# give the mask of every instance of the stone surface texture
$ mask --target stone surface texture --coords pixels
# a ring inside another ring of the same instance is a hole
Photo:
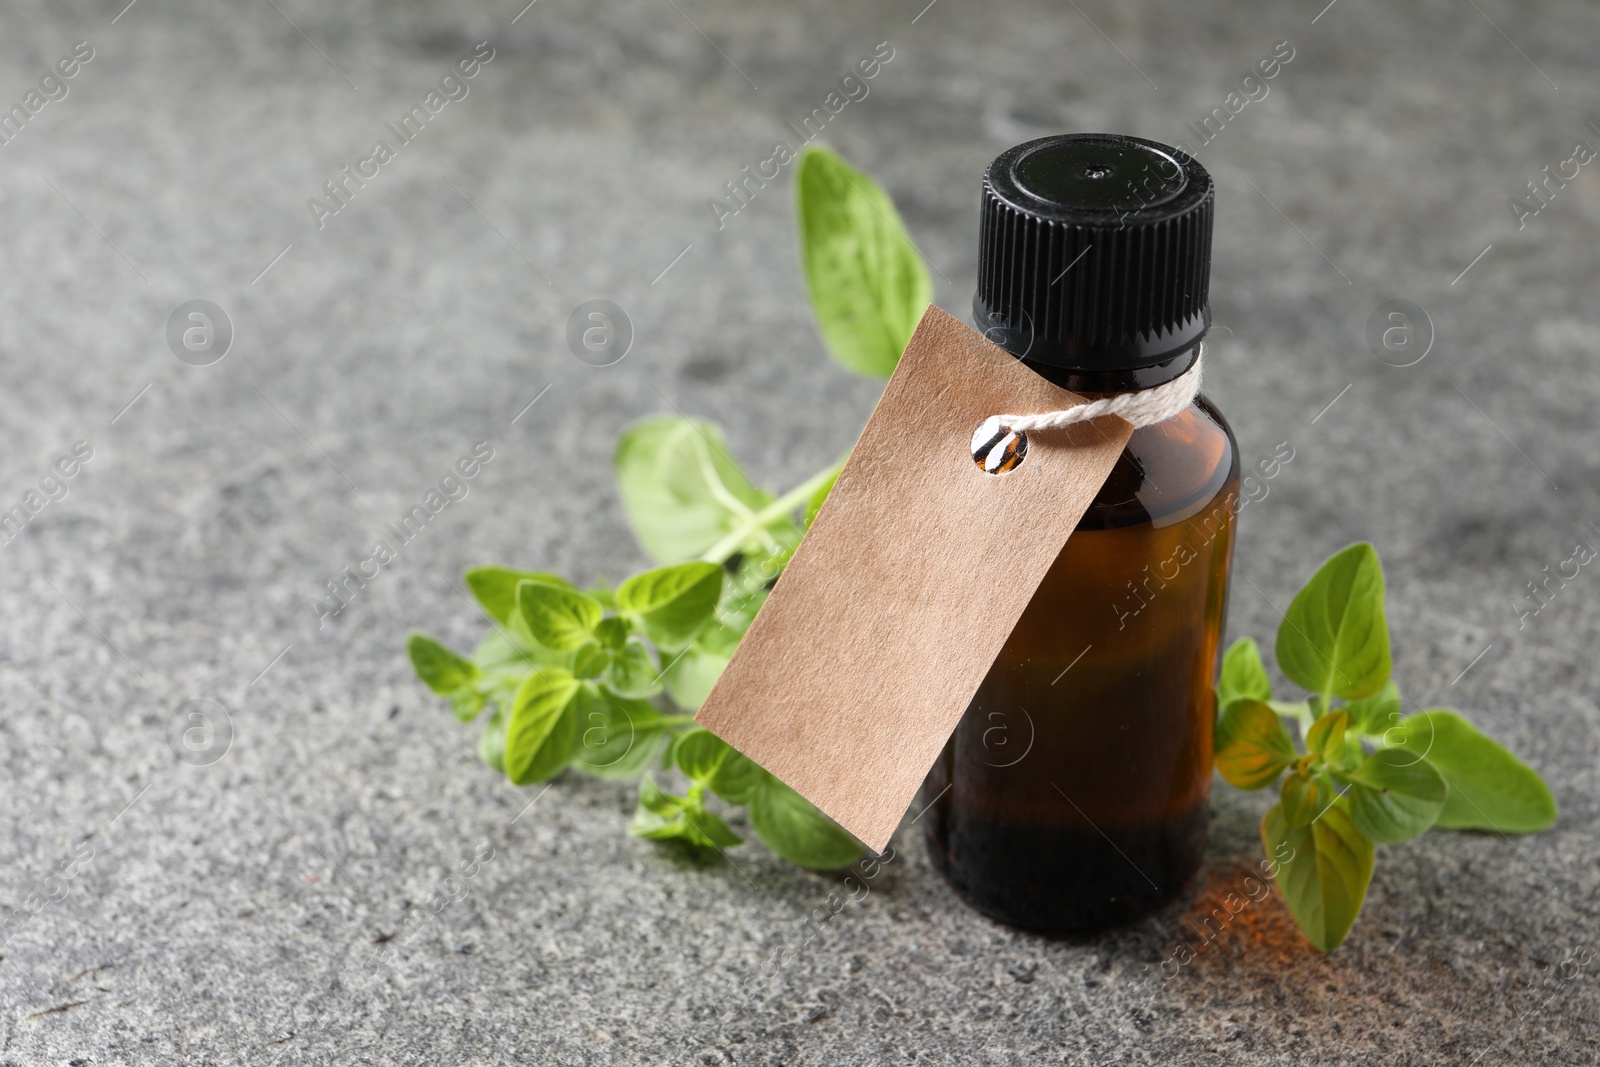
[[[1510,200],[1600,135],[1600,11],[1574,0],[1383,3],[1007,2],[719,4],[706,0],[393,2],[21,1],[0,14],[0,104],[19,103],[58,58],[86,40],[95,56],[0,152],[0,506],[16,505],[79,440],[94,456],[0,553],[0,917],[0,1064],[1251,1064],[1596,1063],[1600,1042],[1597,988],[1600,575],[1587,568],[1524,620],[1527,583],[1600,538],[1599,377],[1600,186],[1590,165],[1520,224]],[[811,325],[795,251],[789,171],[719,227],[705,201],[757,162],[884,40],[895,50],[865,97],[831,119],[824,138],[888,187],[933,269],[938,303],[964,316],[975,270],[977,183],[984,163],[1010,144],[1059,130],[1119,130],[1196,147],[1192,131],[1281,40],[1294,57],[1199,153],[1219,186],[1208,393],[1231,418],[1248,463],[1288,441],[1295,457],[1243,513],[1229,634],[1271,639],[1282,606],[1320,558],[1351,540],[1371,539],[1386,561],[1397,680],[1414,703],[1457,706],[1546,774],[1563,808],[1557,829],[1527,838],[1441,833],[1381,851],[1366,910],[1345,947],[1324,958],[1306,947],[1276,896],[1245,910],[1171,978],[1159,969],[1250,871],[1267,797],[1215,785],[1209,857],[1194,895],[1146,923],[1081,942],[1049,942],[991,924],[961,905],[930,870],[910,814],[868,896],[803,934],[839,878],[791,869],[754,843],[699,867],[625,835],[633,787],[566,775],[545,792],[514,789],[476,762],[474,736],[412,678],[401,645],[418,628],[467,647],[485,628],[457,581],[465,566],[494,561],[615,579],[643,565],[610,482],[610,442],[634,418],[678,410],[715,419],[759,482],[786,489],[848,449],[879,388],[832,365]],[[321,229],[305,204],[484,39],[494,59]],[[495,457],[455,502],[323,628],[311,605],[480,440]],[[594,368],[568,352],[567,316],[592,297],[621,304],[637,334],[623,362]],[[1421,305],[1435,328],[1428,357],[1403,369],[1376,359],[1365,337],[1374,308],[1396,297]],[[220,363],[192,367],[168,351],[168,316],[194,298],[225,308],[236,336]],[[195,700],[225,709],[231,734],[189,735],[206,765],[178,759]],[[441,887],[486,841],[494,852],[456,894]]]

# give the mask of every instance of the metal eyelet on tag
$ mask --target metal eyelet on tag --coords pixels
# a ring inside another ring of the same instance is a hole
[[[995,416],[991,416],[980,425],[974,434],[971,445],[971,454],[976,465],[986,473],[993,474],[1005,473],[1021,465],[1027,453],[1028,443],[1025,433],[1011,430]]]

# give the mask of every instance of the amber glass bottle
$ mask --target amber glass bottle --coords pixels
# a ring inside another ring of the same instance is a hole
[[[1179,416],[1135,431],[1110,476],[1035,593],[924,784],[924,822],[932,863],[974,907],[998,920],[1048,934],[1087,932],[1130,921],[1167,903],[1189,885],[1201,862],[1207,825],[1214,699],[1238,494],[1238,462],[1232,432],[1212,404],[1199,398]],[[1151,141],[1110,135],[1073,135],[1032,141],[1000,155],[985,173],[976,322],[991,338],[1049,379],[1080,393],[1102,395],[1156,386],[1190,369],[1206,332],[1213,189],[1210,177],[1191,157]]]

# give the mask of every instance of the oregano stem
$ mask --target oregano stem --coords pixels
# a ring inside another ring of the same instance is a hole
[[[830,465],[750,516],[744,527],[730,532],[704,553],[701,559],[707,562],[723,563],[745,543],[751,533],[763,529],[772,522],[791,514],[809,500],[836,472],[836,465]]]

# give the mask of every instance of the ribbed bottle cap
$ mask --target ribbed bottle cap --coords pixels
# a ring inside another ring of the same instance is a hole
[[[991,340],[1029,362],[1084,372],[1131,370],[1169,361],[1197,345],[1209,327],[1208,291],[1214,195],[1212,178],[1196,160],[1179,150],[1140,138],[1107,134],[1072,134],[1042,138],[1011,148],[992,161],[984,176],[975,321]]]

